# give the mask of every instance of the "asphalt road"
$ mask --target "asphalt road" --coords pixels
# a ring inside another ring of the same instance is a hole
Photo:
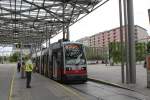
[[[10,90],[11,82],[13,75],[15,64],[0,64],[0,100],[8,100]]]

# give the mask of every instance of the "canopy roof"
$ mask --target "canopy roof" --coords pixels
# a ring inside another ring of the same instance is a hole
[[[76,22],[83,16],[91,12],[96,7],[101,4],[105,2],[107,0],[0,0],[0,44],[9,44],[20,43],[20,42],[24,44],[36,43],[40,43],[44,41],[45,39],[54,37],[54,36],[62,31],[63,27],[63,25],[65,26],[69,25],[69,26]]]

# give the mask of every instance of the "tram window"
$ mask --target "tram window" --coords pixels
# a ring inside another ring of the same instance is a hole
[[[72,44],[68,44],[70,45],[66,45],[65,48],[65,59],[66,59],[65,63],[68,65],[73,65],[78,64],[82,65],[85,64],[85,58],[83,50],[82,45]]]

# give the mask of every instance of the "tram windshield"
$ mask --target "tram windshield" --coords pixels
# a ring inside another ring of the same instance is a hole
[[[68,44],[64,46],[65,50],[65,61],[66,65],[84,65],[86,62],[84,52],[81,44]]]

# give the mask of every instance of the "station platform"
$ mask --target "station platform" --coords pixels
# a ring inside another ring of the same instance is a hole
[[[87,99],[82,97],[82,94],[80,94],[76,91],[71,89],[68,88],[70,87],[65,87],[65,86],[54,81],[38,74],[37,73],[33,73],[32,76],[31,84],[31,88],[26,88],[26,79],[21,79],[20,77],[20,73],[15,73],[13,77],[12,84],[11,88],[12,87],[10,95],[9,100],[87,100]]]

